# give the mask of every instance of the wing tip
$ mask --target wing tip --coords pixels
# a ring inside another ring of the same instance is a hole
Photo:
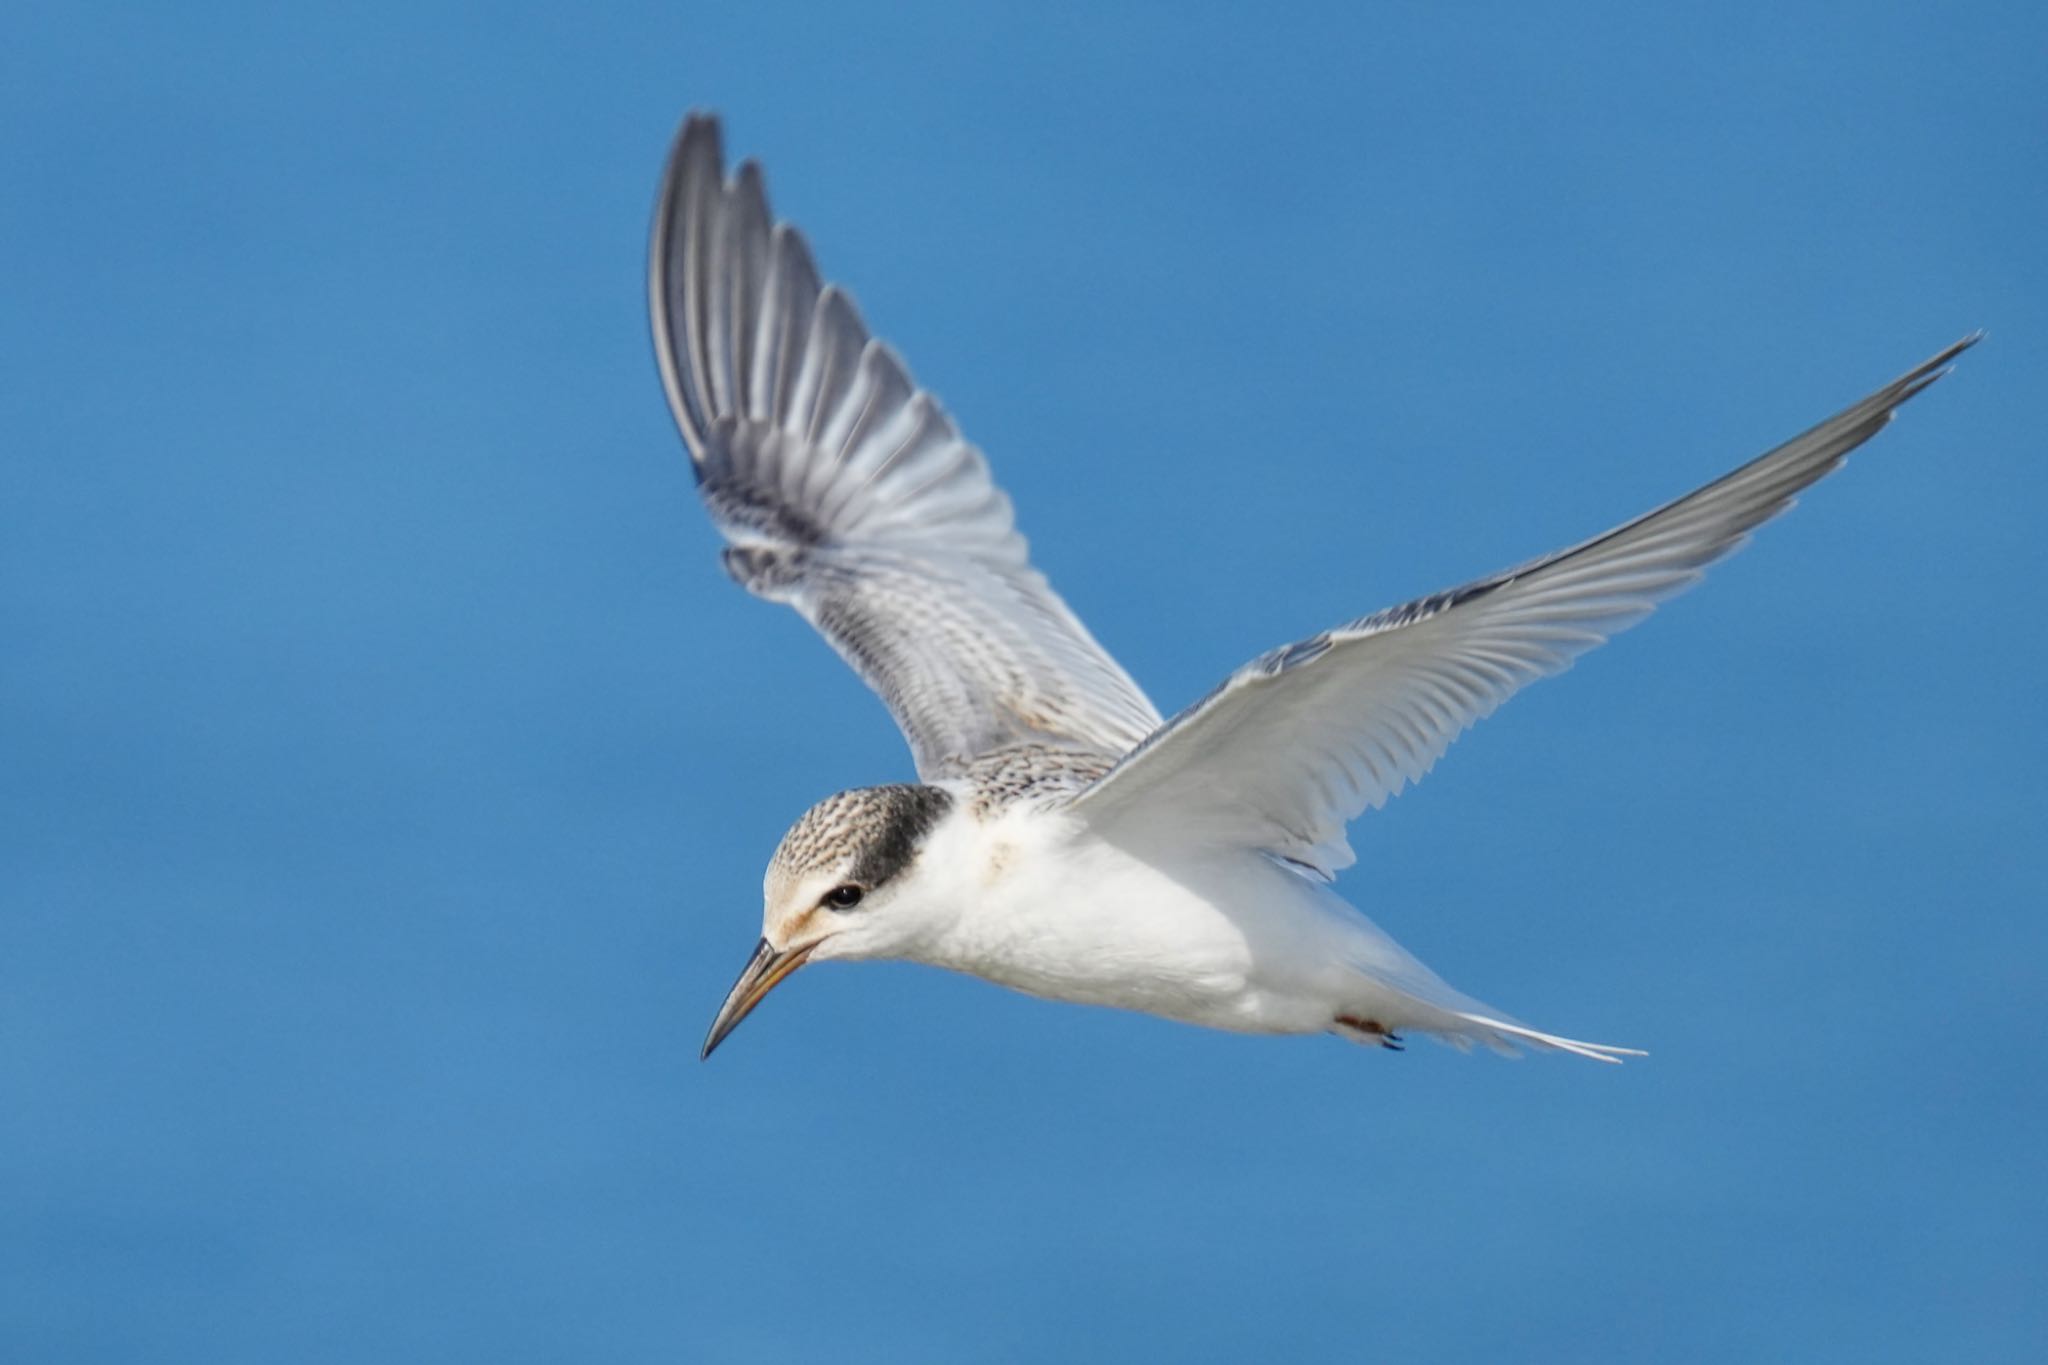
[[[1983,340],[1987,334],[1984,329],[1977,329],[1959,339],[1913,369],[1894,383],[1894,389],[1900,391],[1893,405],[1902,404],[1951,372],[1954,367],[1953,362],[1965,352]]]
[[[691,106],[684,114],[675,137],[676,148],[707,145],[722,152],[722,118],[716,111],[699,106]]]
[[[687,111],[672,137],[658,201],[659,207],[669,204],[685,183],[706,178],[714,185],[722,184],[724,160],[722,121],[718,113],[694,107]],[[657,210],[657,223],[664,216]]]
[[[1954,358],[1984,340],[1988,335],[1988,329],[1976,328],[1952,344],[1936,357],[1934,363],[1943,363]]]
[[[1895,419],[1902,406],[1954,371],[1956,358],[1984,339],[1987,334],[1984,329],[1978,329],[1959,339],[1893,382],[1880,396],[1883,405],[1873,426],[1872,434]]]

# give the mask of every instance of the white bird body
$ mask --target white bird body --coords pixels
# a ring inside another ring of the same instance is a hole
[[[1259,933],[1291,922],[1289,914],[1258,908],[1258,876],[1237,878],[1243,885],[1227,885],[1195,867],[1172,870],[1154,865],[1100,839],[1071,817],[1018,804],[981,820],[964,799],[933,833],[904,893],[936,907],[929,933],[912,941],[903,955],[1050,999],[1144,1010],[1192,1023],[1261,1031],[1291,1031],[1260,973]]]
[[[910,743],[920,783],[844,791],[810,809],[784,837],[765,878],[762,941],[713,1024],[706,1055],[773,986],[809,959],[895,957],[950,968],[1045,998],[1139,1010],[1202,1026],[1255,1033],[1328,1033],[1394,1047],[1403,1028],[1507,1051],[1530,1045],[1614,1062],[1625,1050],[1541,1033],[1453,990],[1329,887],[1352,858],[1344,827],[1421,778],[1463,731],[1528,683],[1557,673],[1691,584],[1878,431],[1976,338],[1968,337],[1834,416],[1694,492],[1575,546],[1351,622],[1260,656],[1168,721],[1037,572],[984,458],[861,320],[845,292],[822,282],[800,233],[771,217],[759,168],[747,162],[728,180],[716,120],[693,115],[676,140],[657,207],[648,286],[663,382],[732,576],[756,595],[795,607],[882,697]]]
[[[826,939],[811,958],[887,956],[964,972],[1039,998],[1141,1011],[1189,1024],[1245,1033],[1293,1034],[1339,1032],[1367,1041],[1398,1041],[1399,1030],[1414,1029],[1503,1047],[1514,1038],[1600,1054],[1626,1051],[1541,1035],[1458,993],[1328,886],[1270,857],[1235,848],[1182,845],[1149,856],[1112,844],[1072,815],[1019,802],[983,818],[974,812],[971,791],[955,787],[958,802],[930,833],[890,912],[903,931],[882,954]]]

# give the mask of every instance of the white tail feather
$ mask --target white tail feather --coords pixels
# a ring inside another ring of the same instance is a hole
[[[1623,1058],[1647,1056],[1646,1052],[1636,1049],[1584,1042],[1546,1033],[1500,1019],[1478,1014],[1459,1013],[1456,1017],[1480,1030],[1479,1038],[1499,1051],[1511,1052],[1510,1039],[1527,1047],[1531,1046],[1567,1052],[1605,1063],[1620,1064]],[[1451,1041],[1463,1044],[1464,1038],[1451,1034]]]

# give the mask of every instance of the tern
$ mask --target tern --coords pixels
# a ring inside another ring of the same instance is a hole
[[[1395,1049],[1409,1030],[1498,1051],[1559,1050],[1610,1063],[1640,1052],[1544,1033],[1455,990],[1335,892],[1330,883],[1353,860],[1345,826],[1424,776],[1455,738],[1526,684],[1558,672],[1689,585],[1879,430],[1982,334],[1968,336],[1847,409],[1716,481],[1602,535],[1490,576],[1363,617],[1258,657],[1168,721],[1038,573],[984,458],[886,344],[870,335],[846,290],[822,281],[802,234],[771,214],[759,165],[748,160],[727,178],[718,119],[687,117],[672,146],[653,219],[649,289],[654,344],[664,386],[732,577],[755,595],[795,607],[881,697],[908,741],[919,781],[838,792],[801,814],[766,867],[762,936],[703,1043],[706,1058],[779,982],[808,962],[886,958],[950,968],[1040,997],[1143,1011],[1192,1024],[1249,1033],[1326,1034]]]

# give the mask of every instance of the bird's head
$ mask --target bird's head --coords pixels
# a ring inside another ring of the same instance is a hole
[[[908,784],[856,789],[838,793],[807,810],[784,836],[764,876],[763,936],[714,1020],[701,1054],[706,1057],[780,981],[810,960],[898,956],[925,931],[939,906],[934,898],[920,894],[919,856],[932,832],[954,806],[954,798],[942,788]]]

